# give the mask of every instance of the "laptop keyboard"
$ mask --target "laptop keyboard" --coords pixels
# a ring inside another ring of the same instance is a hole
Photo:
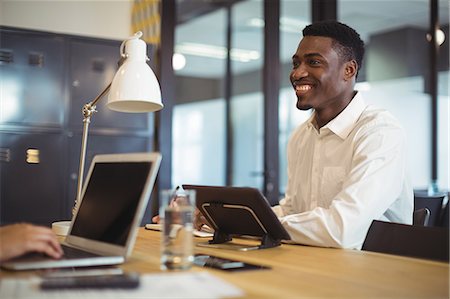
[[[61,246],[63,250],[64,254],[62,258],[65,259],[74,259],[90,257],[96,257],[100,256],[100,255],[92,253],[82,250],[67,246],[63,245],[61,245]]]
[[[64,255],[60,258],[63,259],[74,259],[94,257],[98,257],[101,255],[99,255],[78,249],[71,247],[63,245],[61,245],[62,248],[64,252]],[[20,256],[12,259],[12,261],[16,261],[21,262],[25,261],[28,262],[34,262],[43,261],[51,259],[49,256],[43,253],[35,252],[30,252]]]

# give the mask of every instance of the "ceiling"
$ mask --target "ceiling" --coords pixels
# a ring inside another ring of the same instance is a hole
[[[223,77],[225,73],[225,60],[222,55],[226,44],[226,9],[217,7],[217,0],[195,0],[197,4],[209,4],[216,2],[216,8],[205,10],[190,20],[185,20],[177,26],[175,36],[176,52],[182,52],[186,59],[186,66],[181,70],[176,71],[177,75],[213,78]],[[338,4],[338,19],[356,29],[366,43],[369,43],[371,35],[404,27],[417,27],[426,30],[429,26],[429,5],[428,0],[341,0]],[[232,7],[232,48],[249,51],[256,59],[246,62],[232,60],[232,72],[236,74],[253,71],[261,68],[263,60],[263,0],[249,0],[235,3]],[[280,23],[280,54],[282,62],[289,63],[301,37],[301,31],[305,25],[310,23],[310,9],[309,0],[281,0]],[[449,0],[439,0],[439,18],[441,24],[449,24]],[[204,56],[222,56],[222,58],[213,58]],[[180,3],[194,0],[181,0]],[[200,57],[198,51],[202,52]]]

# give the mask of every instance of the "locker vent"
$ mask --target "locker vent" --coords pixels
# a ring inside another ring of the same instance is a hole
[[[0,162],[10,162],[10,149],[8,148],[0,148]]]
[[[14,60],[14,56],[12,51],[10,50],[0,49],[0,64],[8,64],[13,62]]]

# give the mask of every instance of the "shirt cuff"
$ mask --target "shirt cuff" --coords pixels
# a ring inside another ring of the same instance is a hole
[[[283,217],[284,215],[283,211],[280,205],[275,205],[277,206],[273,206],[272,209],[276,216],[279,217]]]

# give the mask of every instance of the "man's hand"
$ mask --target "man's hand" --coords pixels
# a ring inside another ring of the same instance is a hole
[[[63,252],[59,243],[55,235],[52,230],[46,227],[27,224],[13,224],[0,227],[0,262],[11,258],[16,257],[28,252],[38,252],[46,254],[53,258],[59,258],[62,256]]]
[[[206,219],[201,213],[198,209],[195,209],[194,214],[194,221],[193,219],[194,228],[199,231],[200,231],[203,226],[205,225],[209,225]],[[155,223],[160,223],[161,221],[161,219],[159,215],[157,215],[152,218],[152,222]]]
[[[194,216],[194,228],[200,231],[204,225],[211,227],[211,226],[201,212],[197,209],[195,209]]]

